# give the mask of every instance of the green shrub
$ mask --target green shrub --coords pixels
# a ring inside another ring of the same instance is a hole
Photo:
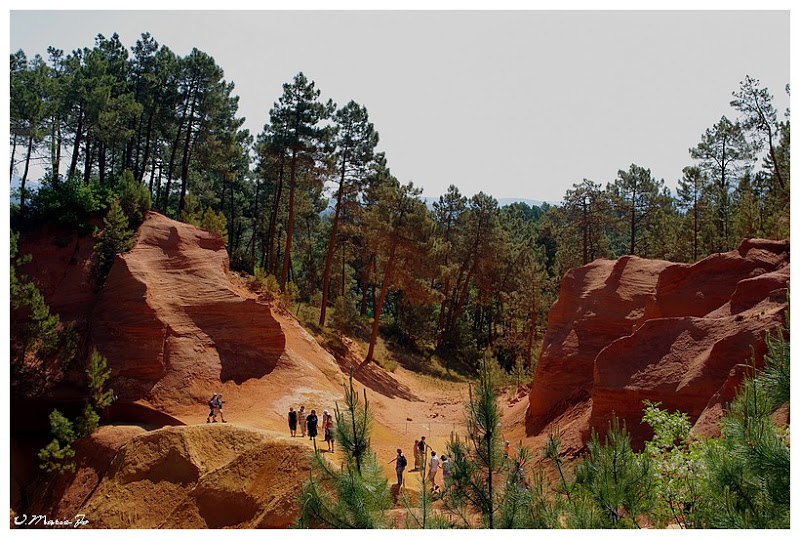
[[[106,208],[113,197],[113,193],[108,186],[92,183],[87,184],[78,180],[69,180],[58,183],[54,188],[52,182],[45,181],[31,198],[31,218],[39,222],[55,222],[63,228],[69,230],[74,230],[82,234],[90,233],[94,227],[89,223],[89,218],[93,213]]]
[[[117,254],[125,252],[131,249],[133,245],[133,232],[129,226],[129,222],[118,201],[113,199],[108,214],[104,220],[104,228],[99,241],[94,247],[96,259],[96,272],[98,280],[101,284],[105,280]]]
[[[143,222],[145,214],[152,206],[152,201],[150,192],[146,185],[136,180],[130,170],[125,170],[121,175],[115,186],[115,189],[120,206],[134,229]]]
[[[204,212],[200,228],[218,235],[222,238],[226,246],[228,242],[227,219],[222,211],[216,212],[209,207]]]
[[[53,352],[58,347],[59,337],[58,327],[60,320],[58,315],[51,314],[49,307],[40,291],[24,274],[17,274],[17,270],[32,259],[29,255],[22,257],[18,256],[18,241],[19,235],[11,230],[10,237],[10,302],[12,311],[24,311],[27,315],[21,320],[15,316],[12,325],[12,337],[18,339],[22,344],[22,357],[17,359],[23,360],[26,352],[32,350],[46,354]]]
[[[358,313],[355,307],[356,298],[350,293],[343,295],[339,295],[334,302],[334,307],[330,322],[332,328],[342,333],[351,334],[358,318]]]
[[[75,453],[70,444],[77,439],[74,424],[68,419],[58,410],[53,410],[50,415],[50,426],[54,439],[44,448],[37,454],[41,462],[39,467],[47,472],[55,472],[62,473],[75,470],[75,464],[73,460]]]
[[[252,254],[246,252],[239,249],[236,249],[230,256],[230,268],[235,271],[243,271],[251,274],[254,272],[255,258]]]
[[[107,383],[112,371],[107,367],[107,359],[95,349],[92,350],[86,372],[88,379],[88,386],[92,403],[96,409],[101,410],[111,404],[113,400],[113,391],[105,388]]]
[[[594,430],[588,445],[589,455],[576,467],[576,480],[577,492],[573,489],[573,497],[577,494],[582,498],[581,503],[586,502],[597,509],[597,523],[604,528],[628,528],[639,527],[638,520],[642,515],[647,515],[652,505],[654,479],[650,469],[651,461],[646,455],[634,452],[630,444],[630,437],[624,425],[620,425],[619,420],[613,417],[603,442]]]
[[[200,227],[203,217],[202,208],[199,201],[195,196],[189,194],[185,196],[184,203],[184,209],[180,212],[179,220],[193,226]]]

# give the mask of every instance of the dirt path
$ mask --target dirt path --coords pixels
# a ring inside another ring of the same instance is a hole
[[[337,401],[342,407],[343,385],[351,366],[356,367],[363,359],[357,344],[349,343],[347,356],[338,360],[321,347],[291,314],[275,312],[276,317],[283,327],[287,339],[285,359],[266,378],[247,381],[238,385],[228,383],[221,389],[226,402],[223,407],[226,419],[231,424],[269,431],[283,437],[290,437],[286,416],[291,405],[297,410],[302,403],[308,411],[315,409],[319,417],[326,408],[333,414]],[[354,384],[362,396],[364,388],[373,416],[372,445],[390,480],[395,477],[393,464],[387,464],[401,447],[413,468],[413,442],[424,435],[429,445],[440,454],[445,451],[451,432],[464,432],[464,401],[469,397],[466,383],[450,382],[409,371],[401,367],[390,373],[377,365],[371,364],[355,372]],[[183,405],[173,404],[161,408],[187,424],[205,423],[209,408],[204,405]],[[319,448],[328,447],[320,433],[316,443]],[[338,456],[335,452],[330,456],[336,461]],[[313,445],[306,437],[304,442]]]

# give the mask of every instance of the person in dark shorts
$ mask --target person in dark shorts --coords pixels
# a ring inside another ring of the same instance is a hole
[[[316,414],[315,410],[311,410],[310,415],[306,419],[306,424],[308,437],[312,440],[316,438],[317,434],[318,417]]]
[[[292,437],[296,437],[297,419],[297,412],[291,406],[288,415],[288,420],[290,432]]]
[[[326,410],[324,410],[322,418],[322,427],[323,431],[324,439],[328,445],[328,451],[332,453],[334,452],[334,440],[332,430],[333,425],[332,420],[332,415]]]

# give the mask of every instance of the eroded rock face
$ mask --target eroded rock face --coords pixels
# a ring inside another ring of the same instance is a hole
[[[206,383],[216,381],[241,383],[270,373],[284,352],[285,336],[269,307],[238,294],[228,276],[228,258],[221,239],[215,235],[151,212],[139,229],[134,248],[117,258],[100,293],[92,318],[92,341],[108,359],[114,375],[112,382],[120,397],[126,399],[148,398],[157,401],[162,397],[173,402],[183,399],[190,402],[205,395]]]
[[[641,424],[642,400],[661,401],[665,407],[688,412],[698,431],[712,435],[724,404],[733,397],[753,347],[759,357],[765,351],[764,332],[783,323],[790,266],[788,241],[745,240],[736,251],[716,254],[691,265],[625,256],[616,261],[600,260],[568,272],[561,284],[560,297],[549,313],[548,329],[531,389],[527,425],[529,434],[538,434],[572,410],[589,406],[591,411],[574,428],[581,429],[581,438],[586,441],[592,428],[604,431],[613,414],[625,421],[636,443],[650,434]]]
[[[223,528],[290,527],[297,514],[296,498],[298,485],[309,476],[311,448],[299,441],[279,439],[264,432],[230,425],[201,425],[163,428],[147,433],[138,427],[104,427],[76,444],[78,472],[61,475],[47,484],[48,490],[36,508],[44,514],[60,515],[63,520],[80,513],[88,520],[87,528]]]

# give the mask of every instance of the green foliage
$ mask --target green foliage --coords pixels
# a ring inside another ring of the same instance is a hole
[[[336,406],[334,434],[338,449],[343,453],[342,465],[338,469],[319,452],[315,450],[312,463],[313,469],[312,475],[303,485],[299,496],[300,512],[297,525],[304,528],[316,527],[339,528],[383,528],[389,525],[386,512],[391,506],[391,496],[386,478],[374,452],[370,447],[370,436],[372,415],[365,391],[362,405],[350,374],[349,384],[344,384],[345,403],[343,412]]]
[[[94,348],[89,359],[88,366],[86,370],[91,401],[93,405],[98,411],[110,405],[113,401],[113,391],[105,388],[112,371],[107,366],[106,358]]]
[[[70,420],[57,410],[53,410],[49,416],[51,432],[55,438],[50,443],[37,454],[41,461],[40,468],[49,473],[57,471],[60,474],[75,470],[75,464],[73,460],[75,453],[70,444],[77,439],[75,428]]]
[[[134,228],[143,222],[145,213],[152,207],[152,200],[150,192],[142,182],[136,180],[130,170],[125,170],[121,175],[115,187],[120,207]]]
[[[561,486],[565,495],[570,503],[573,501],[570,493],[570,489],[568,485],[565,477],[563,468],[565,463],[561,450],[561,434],[558,430],[552,429],[548,432],[542,456],[544,461],[552,463],[557,469],[561,482]]]
[[[45,355],[51,353],[57,348],[59,340],[59,317],[50,313],[49,307],[41,293],[35,285],[27,280],[26,275],[16,273],[20,267],[30,261],[30,256],[18,257],[18,243],[19,235],[11,230],[10,237],[10,296],[11,310],[25,313],[21,320],[15,316],[12,325],[12,337],[20,339],[22,343],[22,356],[17,359],[24,362],[24,356],[27,351],[34,351]]]
[[[338,295],[334,303],[334,310],[331,317],[331,327],[336,330],[344,334],[351,334],[356,324],[358,318],[358,314],[355,308],[355,297],[349,293],[345,295]]]
[[[90,401],[85,404],[82,414],[73,422],[56,409],[50,415],[50,426],[54,439],[39,452],[40,468],[48,473],[56,471],[62,473],[75,470],[75,464],[73,460],[75,453],[71,446],[75,440],[89,435],[99,427],[100,418],[96,410],[101,410],[111,404],[113,397],[113,392],[104,388],[110,375],[110,371],[107,367],[105,358],[95,350],[91,353],[87,370]]]
[[[84,408],[82,414],[75,420],[75,426],[78,437],[88,436],[98,428],[100,421],[100,417],[92,406],[88,402]]]
[[[631,448],[629,435],[624,425],[620,426],[618,418],[613,417],[603,443],[594,430],[588,445],[589,455],[576,466],[576,488],[573,492],[573,496],[579,499],[578,507],[584,502],[593,504],[597,511],[588,512],[602,528],[639,527],[638,520],[650,510],[652,504],[653,488],[653,479],[650,460],[646,455],[635,453]],[[583,514],[575,518],[585,518]]]
[[[202,207],[198,198],[190,194],[185,196],[185,204],[180,216],[180,220],[186,223],[221,236],[226,245],[228,242],[227,219],[222,211],[216,212],[209,206],[203,211]]]
[[[41,187],[34,193],[31,199],[31,219],[41,222],[54,222],[67,230],[74,230],[82,234],[90,233],[94,227],[89,223],[89,217],[96,212],[106,208],[112,193],[108,186],[95,183],[87,183],[77,180],[68,180],[55,184],[51,179],[42,183]]]
[[[261,267],[256,267],[250,282],[255,286],[259,293],[264,295],[269,299],[273,299],[279,295],[280,291],[277,279],[273,274],[269,274]]]
[[[299,295],[299,289],[294,281],[288,281],[285,286],[285,290],[281,297],[284,303],[287,308],[291,308],[291,307],[295,300]]]
[[[557,503],[552,503],[547,500],[544,488],[546,481],[543,473],[534,471],[530,473],[526,471],[533,461],[530,451],[526,448],[520,445],[514,453],[510,455],[508,460],[502,500],[498,509],[497,528],[527,529],[532,528],[555,528],[560,527],[559,518],[560,510]]]
[[[653,403],[646,400],[642,422],[648,424],[654,431],[653,438],[645,443],[644,454],[650,458],[653,471],[653,492],[655,504],[650,518],[661,525],[676,524],[682,528],[695,527],[697,523],[696,509],[701,501],[703,484],[701,479],[705,473],[705,465],[702,459],[704,444],[698,442],[690,443],[688,439],[691,425],[688,415],[679,411],[671,413],[659,408],[660,402]]]
[[[790,455],[788,427],[777,426],[771,414],[778,408],[788,402],[790,350],[783,333],[788,334],[788,315],[787,324],[783,331],[779,329],[774,337],[770,334],[764,369],[756,375],[745,379],[736,398],[723,419],[721,438],[708,444],[704,458],[708,473],[708,488],[703,494],[703,514],[700,522],[703,526],[733,528],[788,528],[790,523]]]
[[[188,193],[185,198],[184,208],[180,214],[179,218],[181,221],[196,227],[200,227],[203,219],[203,211],[198,198]]]
[[[246,272],[252,274],[255,270],[256,261],[254,256],[240,249],[237,249],[230,254],[230,270]]]
[[[200,224],[200,228],[218,235],[222,238],[224,245],[228,243],[227,221],[223,211],[216,212],[209,207],[208,206],[203,214],[202,220]]]
[[[450,474],[451,485],[448,489],[447,496],[450,504],[456,508],[468,505],[481,516],[484,525],[490,528],[495,528],[495,513],[499,507],[501,498],[494,483],[503,464],[500,447],[500,417],[497,405],[497,394],[496,383],[484,357],[478,379],[470,389],[470,396],[466,406],[467,432],[466,439],[462,440],[457,434],[452,435],[447,447],[451,463]]]
[[[122,209],[118,200],[114,199],[111,203],[108,213],[104,220],[104,227],[100,239],[94,248],[96,259],[96,270],[99,282],[103,283],[113,264],[116,255],[130,250],[133,245],[133,232],[130,228],[128,219]]]

